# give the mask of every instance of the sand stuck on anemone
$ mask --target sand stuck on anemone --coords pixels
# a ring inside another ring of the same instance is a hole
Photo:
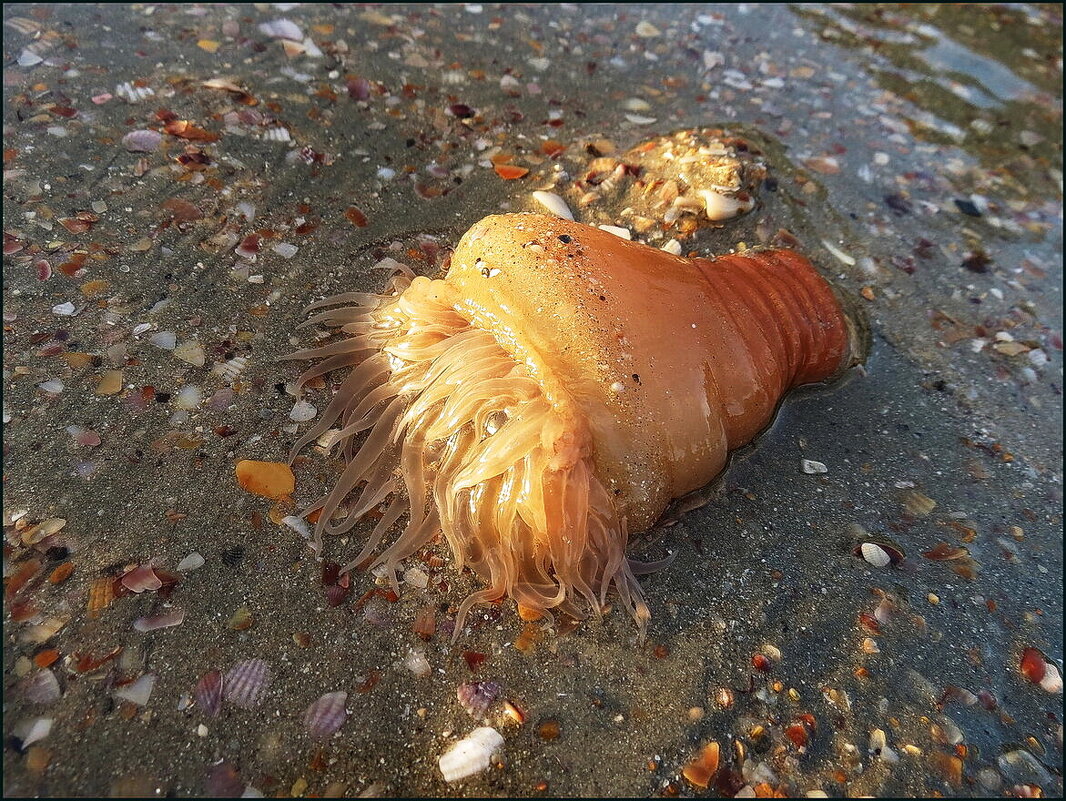
[[[485,217],[461,238],[444,279],[430,280],[396,263],[383,294],[345,293],[314,303],[310,323],[341,329],[342,339],[286,357],[320,360],[301,375],[297,385],[342,368],[352,368],[317,422],[294,446],[292,455],[335,426],[346,467],[332,490],[303,514],[318,513],[314,544],[349,531],[371,510],[383,510],[361,552],[345,568],[385,566],[394,583],[399,564],[443,532],[457,568],[469,567],[486,584],[460,605],[456,634],[472,604],[511,597],[532,611],[600,614],[611,590],[643,629],[650,615],[636,576],[655,568],[626,558],[628,536],[651,527],[671,501],[707,484],[724,468],[729,451],[751,441],[771,420],[782,397],[793,387],[832,378],[862,358],[862,336],[834,291],[803,256],[788,250],[768,250],[710,259],[680,258],[575,222],[533,213]],[[383,540],[406,515],[404,528],[382,548]]]

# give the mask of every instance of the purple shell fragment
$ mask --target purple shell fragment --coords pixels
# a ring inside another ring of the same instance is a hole
[[[478,720],[482,719],[489,708],[501,692],[502,687],[499,683],[492,681],[462,683],[457,687],[456,694],[460,703],[469,715]]]
[[[241,796],[245,785],[238,771],[229,763],[223,761],[209,768],[205,781],[205,786],[208,796],[221,798]]]
[[[341,728],[346,721],[348,716],[345,706],[348,693],[343,691],[326,693],[307,708],[304,721],[313,739],[325,739]]]
[[[268,664],[263,659],[250,659],[239,662],[228,671],[224,679],[224,699],[243,708],[251,708],[257,705],[263,698],[270,683],[270,673]]]
[[[213,669],[203,676],[194,688],[193,695],[198,706],[211,717],[217,717],[221,710],[223,695],[223,678],[221,672]]]
[[[25,697],[29,702],[47,705],[53,703],[61,697],[62,693],[58,680],[51,669],[42,669],[23,681],[22,687]]]
[[[121,581],[122,585],[134,593],[141,593],[145,591],[153,591],[162,588],[162,582],[154,572],[150,563],[148,564],[139,566],[129,571],[122,576]]]
[[[183,609],[175,607],[160,614],[139,618],[133,622],[134,629],[140,632],[148,632],[158,629],[180,625],[184,621],[185,613]]]
[[[159,146],[163,137],[158,131],[141,129],[129,132],[123,138],[122,142],[128,151],[133,152],[154,152]]]

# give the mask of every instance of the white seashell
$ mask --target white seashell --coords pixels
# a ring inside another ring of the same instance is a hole
[[[861,545],[861,552],[864,560],[873,566],[880,568],[885,567],[890,564],[891,559],[889,553],[875,543],[867,542]]]
[[[710,220],[715,221],[730,219],[749,210],[755,205],[752,199],[741,200],[735,197],[704,189],[698,192],[704,201],[706,215]]]
[[[422,651],[411,649],[403,660],[403,666],[418,678],[423,678],[431,674],[432,668]]]
[[[131,82],[124,82],[116,87],[114,94],[124,99],[130,103],[135,103],[148,98],[155,94],[151,88],[134,86]]]
[[[118,688],[113,693],[114,697],[141,706],[146,705],[151,695],[156,680],[156,676],[152,674],[145,674],[132,683]]]
[[[1057,666],[1050,662],[1046,662],[1046,669],[1044,677],[1040,680],[1040,686],[1046,691],[1053,694],[1059,694],[1063,692],[1063,681]]]
[[[266,130],[262,135],[263,140],[285,143],[292,141],[291,136],[287,128],[281,127],[273,127]]]
[[[539,190],[532,193],[532,197],[555,216],[572,221],[574,221],[573,213],[563,199],[559,195],[547,191]]]
[[[313,739],[325,739],[341,728],[346,721],[348,716],[345,706],[348,693],[343,691],[326,693],[309,706],[305,714],[304,721]]]
[[[824,474],[828,472],[827,466],[822,462],[804,459],[801,459],[801,469],[804,474]]]
[[[293,22],[285,18],[280,18],[269,22],[260,23],[258,27],[260,31],[269,36],[298,42],[304,39],[303,33],[299,26]]]
[[[680,256],[682,252],[681,244],[675,239],[670,239],[661,249],[676,256]]]
[[[56,305],[52,307],[52,313],[58,316],[73,316],[75,312],[75,306],[72,302],[68,302]]]
[[[833,243],[826,239],[822,239],[822,243],[831,254],[844,264],[848,266],[853,266],[856,264],[856,260],[851,256],[838,248]]]
[[[216,363],[212,369],[213,373],[221,377],[225,380],[231,383],[236,380],[239,375],[246,367],[248,363],[247,357],[241,356],[237,356],[225,362]]]
[[[176,568],[178,572],[190,572],[195,570],[202,566],[205,562],[204,556],[194,551],[181,560],[178,564]]]
[[[657,122],[657,118],[648,117],[631,113],[627,113],[623,116],[630,122],[637,125],[648,125]]]
[[[272,250],[283,258],[288,259],[292,258],[298,251],[298,247],[286,242],[280,242],[273,245]]]
[[[198,341],[192,340],[181,343],[173,349],[174,356],[181,360],[194,366],[201,367],[205,364],[205,353],[202,345]]]
[[[606,225],[599,225],[598,227],[603,230],[613,234],[625,240],[632,240],[632,235],[628,228]]]
[[[429,578],[427,574],[422,569],[412,567],[406,570],[403,577],[405,583],[419,589],[424,589],[428,586]]]
[[[651,105],[645,100],[638,98],[630,98],[622,102],[622,107],[628,111],[639,112],[651,110]]]
[[[35,718],[35,719],[23,721],[15,726],[12,733],[21,741],[22,749],[26,748],[33,743],[45,738],[49,735],[54,719],[48,718]]]
[[[177,394],[174,399],[174,404],[177,409],[192,410],[198,407],[202,401],[202,391],[198,385],[185,385]]]
[[[24,48],[17,61],[18,65],[22,67],[29,67],[34,66],[45,61],[42,57],[28,48]]]
[[[311,539],[311,531],[305,520],[301,517],[291,515],[282,518],[281,522],[298,533],[306,539]]]
[[[317,408],[312,404],[302,400],[296,402],[289,414],[289,418],[296,422],[306,422],[313,419],[317,414]]]
[[[58,395],[64,390],[64,383],[58,379],[49,379],[37,385],[39,389],[49,394]]]
[[[503,745],[505,739],[492,727],[479,727],[451,747],[438,761],[439,767],[445,780],[450,783],[478,773],[489,767],[493,753]]]

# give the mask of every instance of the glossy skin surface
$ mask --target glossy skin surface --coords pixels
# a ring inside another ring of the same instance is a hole
[[[824,380],[845,367],[849,351],[848,324],[831,288],[804,257],[790,251],[767,251],[709,259],[686,259],[620,238],[606,231],[552,217],[525,214],[491,216],[474,225],[459,243],[441,291],[474,326],[487,329],[540,382],[549,400],[571,425],[566,444],[591,453],[596,472],[631,531],[652,526],[671,500],[708,483],[725,466],[728,451],[747,443],[768,424],[783,394],[796,385]]]

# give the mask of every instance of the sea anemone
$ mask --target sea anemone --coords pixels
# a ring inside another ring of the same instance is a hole
[[[353,367],[316,424],[295,444],[292,455],[336,425],[346,465],[334,488],[303,514],[318,512],[314,545],[321,551],[323,536],[347,533],[369,511],[385,507],[362,550],[348,566],[384,566],[395,584],[399,564],[443,532],[458,570],[468,566],[488,585],[461,603],[456,634],[472,604],[510,597],[534,612],[601,613],[610,588],[643,629],[650,615],[636,576],[660,565],[642,565],[626,558],[628,532],[649,529],[672,500],[705,485],[725,467],[728,451],[751,441],[771,420],[782,396],[793,386],[829,379],[861,358],[861,336],[832,289],[805,258],[788,250],[768,250],[710,259],[684,259],[579,223],[542,215],[512,214],[486,217],[462,236],[443,280],[417,276],[395,261],[384,294],[345,293],[314,303],[308,310],[322,310],[305,323],[339,328],[344,338],[286,358],[322,359],[299,377],[298,386],[340,368]],[[386,535],[405,513],[409,517],[402,533],[372,559]]]

